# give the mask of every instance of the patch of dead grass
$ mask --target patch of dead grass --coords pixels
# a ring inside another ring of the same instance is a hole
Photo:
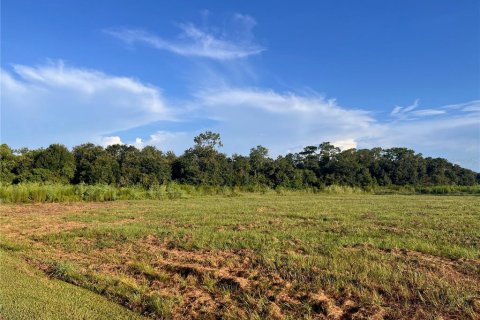
[[[126,203],[110,202],[74,202],[70,203],[44,203],[22,204],[0,204],[0,232],[3,236],[11,238],[27,238],[31,236],[40,236],[52,233],[67,231],[88,226],[89,222],[71,221],[65,221],[64,218],[70,216],[71,214],[86,213],[100,209],[122,209],[128,206]],[[115,224],[129,223],[132,219],[122,219],[108,223]]]

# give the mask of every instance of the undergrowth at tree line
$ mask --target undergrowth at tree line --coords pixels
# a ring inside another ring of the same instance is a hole
[[[228,156],[218,150],[222,145],[219,134],[207,131],[194,138],[195,144],[178,157],[172,152],[163,152],[150,145],[140,150],[130,145],[112,145],[105,148],[89,143],[74,147],[71,151],[61,144],[53,144],[45,149],[25,149],[13,150],[6,144],[0,145],[0,199],[5,202],[48,202],[84,200],[103,201],[121,199],[151,199],[174,198],[205,194],[219,194],[234,195],[241,192],[268,192],[273,189],[280,193],[290,190],[302,190],[306,192],[325,192],[348,193],[360,192],[383,193],[425,193],[430,194],[479,193],[480,174],[440,158],[425,157],[407,148],[395,148],[351,149],[342,151],[328,142],[315,146],[307,146],[301,152],[289,154],[272,159],[268,154],[268,149],[262,146],[252,148],[248,156],[235,154]]]
[[[285,195],[294,193],[301,194],[315,193],[332,194],[426,194],[446,195],[480,194],[480,186],[443,186],[415,187],[409,186],[369,187],[365,188],[335,185],[318,188],[289,189],[282,187],[273,189],[262,186],[240,186],[236,187],[218,186],[203,186],[183,185],[172,182],[172,183],[145,188],[141,186],[123,187],[118,187],[111,185],[93,185],[79,184],[75,185],[61,184],[50,184],[30,183],[0,186],[0,203],[66,202],[83,201],[92,201],[97,202],[121,200],[157,200],[187,198],[212,195],[221,195],[229,197],[233,197],[249,193],[255,193]]]

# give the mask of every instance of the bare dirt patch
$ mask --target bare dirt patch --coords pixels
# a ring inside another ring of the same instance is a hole
[[[414,268],[428,271],[431,273],[436,274],[450,281],[457,282],[462,282],[473,287],[477,287],[480,282],[480,260],[476,259],[451,259],[444,257],[434,255],[406,249],[384,249],[367,246],[362,245],[348,248],[350,250],[357,250],[364,249],[373,250],[387,255],[391,255],[408,263]]]
[[[59,248],[50,251],[52,261],[72,261],[80,272],[94,272],[100,275],[121,279],[128,279],[145,289],[140,293],[144,297],[158,297],[162,299],[176,301],[169,307],[172,319],[217,319],[228,318],[243,319],[250,318],[255,314],[267,319],[282,319],[287,316],[300,317],[308,310],[313,319],[383,319],[383,313],[371,308],[367,308],[355,302],[353,297],[349,299],[334,297],[322,291],[314,293],[300,291],[274,271],[265,267],[252,250],[198,250],[192,251],[175,248],[171,242],[149,235],[135,241],[134,248],[131,243],[120,244],[113,248],[94,248],[86,254],[82,253],[64,252]],[[156,318],[161,318],[160,314],[142,301],[134,301],[127,295],[115,300],[133,309]],[[52,268],[47,265],[37,265],[49,274]]]
[[[19,215],[36,215],[38,214],[47,215],[64,214],[77,212],[88,211],[101,208],[124,208],[128,206],[124,203],[114,202],[73,202],[69,203],[44,203],[22,204],[0,204],[0,215],[4,216]]]
[[[235,318],[249,318],[244,310],[252,310],[263,317],[271,319],[281,319],[288,315],[301,315],[305,310],[305,305],[308,305],[314,319],[362,319],[376,316],[378,320],[383,318],[383,311],[367,309],[348,299],[338,300],[324,292],[315,294],[295,291],[290,283],[271,270],[267,270],[251,250],[203,250],[191,251],[176,249],[171,243],[150,235],[136,242],[137,257],[142,256],[143,269],[135,266],[135,262],[131,260],[125,263],[126,268],[122,272],[148,283],[149,293],[165,297],[180,296],[178,304],[174,308],[173,314],[175,319],[195,319],[199,318],[216,319],[234,315]],[[260,306],[260,297],[265,297],[268,301],[266,306]],[[132,259],[132,254],[122,254],[125,259]]]
[[[435,256],[415,251],[403,250],[392,250],[391,253],[396,256],[407,259],[420,268],[427,268],[438,274],[440,274],[453,281],[460,281],[472,284],[472,286],[478,286],[480,283],[480,260],[466,259],[460,259],[456,260]]]
[[[71,203],[45,203],[23,204],[4,204],[0,205],[0,230],[1,234],[7,237],[18,237],[25,238],[33,235],[38,236],[51,233],[70,230],[87,226],[88,223],[77,221],[65,221],[64,218],[72,214],[92,211],[100,209],[119,209],[124,208],[128,205],[124,203],[102,202],[73,202]],[[115,223],[122,223],[118,221]]]
[[[352,247],[345,247],[346,250],[366,250],[375,252],[393,257],[397,263],[401,263],[406,264],[411,272],[424,275],[428,279],[442,282],[468,289],[480,296],[480,260],[476,259],[452,259],[445,257],[424,253],[418,251],[403,249],[384,249],[375,247],[368,245],[359,245]],[[414,309],[408,310],[398,313],[401,307],[395,308],[398,302],[387,300],[390,309],[388,313],[384,310],[379,310],[376,317],[395,314],[395,318],[423,319],[431,317],[431,312],[435,311],[427,306],[418,306]],[[471,304],[474,312],[478,312],[475,308],[477,298],[473,297],[467,303]]]

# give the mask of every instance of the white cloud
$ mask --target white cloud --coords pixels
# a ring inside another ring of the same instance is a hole
[[[455,109],[448,109],[443,107],[431,108],[433,116],[399,119],[395,116],[390,119],[376,119],[368,112],[340,106],[332,99],[328,100],[316,95],[303,95],[250,88],[221,88],[197,92],[195,101],[183,117],[197,120],[214,119],[214,124],[188,131],[178,132],[159,131],[142,140],[142,145],[155,145],[164,151],[171,150],[180,153],[193,144],[193,137],[204,130],[212,130],[220,133],[225,146],[222,150],[228,153],[248,153],[250,148],[260,144],[269,148],[271,156],[300,151],[305,145],[316,145],[328,140],[343,150],[351,148],[396,147],[408,147],[427,156],[447,158],[451,161],[475,170],[480,170],[480,113],[476,111],[465,112],[463,106]],[[472,106],[472,102],[464,105]],[[436,110],[443,111],[437,114]]]
[[[336,141],[342,143],[342,147],[354,146],[356,140],[370,137],[377,134],[380,127],[369,113],[361,110],[344,108],[338,105],[334,99],[326,99],[317,94],[301,95],[289,92],[282,93],[254,88],[222,88],[215,90],[209,90],[197,92],[197,113],[218,121],[215,130],[221,133],[225,141],[225,151],[230,152],[246,152],[252,147],[258,144],[268,147],[274,156],[291,151],[297,151],[307,145],[317,145],[326,141]]]
[[[191,23],[178,24],[182,31],[175,40],[168,40],[164,38],[140,29],[111,29],[105,30],[106,33],[123,41],[129,44],[139,43],[147,45],[157,49],[169,51],[184,56],[192,56],[203,57],[220,60],[227,60],[243,58],[253,55],[259,54],[266,49],[256,43],[252,34],[252,30],[256,23],[252,17],[245,15],[235,14],[232,20],[233,30],[224,30],[218,32],[204,28],[200,28]]]
[[[186,132],[177,132],[161,131],[157,131],[149,136],[148,138],[144,139],[137,137],[131,145],[132,145],[140,149],[148,145],[152,145],[158,148],[163,151],[175,151],[178,153],[183,152],[188,146],[192,145],[193,135]]]
[[[429,109],[422,109],[418,110],[417,109],[414,113],[413,111],[413,115],[418,116],[428,116],[441,115],[446,113],[446,111],[445,110]]]
[[[107,136],[105,137],[101,137],[99,140],[100,145],[104,146],[105,147],[112,145],[121,144],[123,144],[120,137],[118,136]]]
[[[269,148],[274,156],[288,152],[295,152],[307,145],[314,145],[328,140],[343,149],[353,148],[392,147],[409,147],[428,156],[445,157],[475,170],[480,170],[480,115],[475,107],[478,103],[472,102],[460,104],[458,108],[450,110],[444,106],[418,110],[419,101],[392,114],[392,119],[380,119],[365,111],[340,106],[334,99],[327,100],[317,95],[300,95],[292,93],[280,93],[269,90],[233,88],[203,91],[196,94],[198,101],[198,113],[219,121],[215,129],[223,135],[227,152],[245,152],[250,147],[261,144]],[[403,117],[395,116],[398,112],[403,112]]]
[[[142,149],[145,145],[142,139],[137,137],[135,140],[135,141],[132,145],[139,149]]]
[[[446,105],[434,108],[429,108],[417,109],[420,104],[419,99],[416,99],[412,105],[405,107],[395,106],[390,115],[398,119],[403,120],[413,120],[422,117],[445,115],[450,112],[460,111],[467,112],[476,112],[480,111],[480,100],[475,100],[463,103]]]
[[[465,107],[460,111],[469,112],[478,112],[476,113],[480,112],[480,103],[476,104],[478,105],[473,105],[466,107]]]
[[[451,104],[439,107],[439,109],[456,110],[469,111],[470,109],[474,109],[477,111],[479,111],[480,105],[480,100],[474,100],[466,102],[463,103]]]
[[[1,69],[1,120],[2,142],[10,143],[15,140],[13,147],[27,146],[34,147],[56,142],[72,145],[92,141],[103,145],[126,143],[142,148],[146,145],[154,145],[165,151],[172,150],[179,153],[191,146],[193,137],[202,131],[209,130],[221,133],[225,146],[222,150],[228,153],[247,153],[251,147],[261,144],[269,148],[272,156],[299,151],[306,145],[317,145],[322,142],[329,141],[343,149],[353,148],[406,146],[429,156],[439,156],[480,171],[480,100],[438,107],[419,108],[419,101],[407,107],[396,107],[392,112],[391,119],[380,119],[363,110],[340,106],[335,99],[327,99],[315,93],[301,94],[290,92],[278,92],[267,89],[224,86],[197,91],[191,100],[174,112],[167,105],[159,89],[131,78],[113,76],[98,71],[65,66],[62,62],[45,66],[34,67],[15,65],[12,73]],[[148,136],[135,135],[137,139],[130,141],[121,133],[131,129],[149,125],[160,120],[179,120],[190,123],[179,126],[178,131],[156,130]]]
[[[346,150],[350,149],[357,148],[357,142],[354,140],[356,139],[345,139],[343,140],[333,141],[332,144],[337,147],[338,147],[342,150]]]
[[[469,102],[417,110],[410,109],[400,117],[394,115],[395,120],[384,122],[381,126],[380,134],[364,140],[360,143],[363,147],[373,147],[377,146],[386,147],[403,146],[411,148],[427,156],[440,157],[446,158],[453,162],[480,172],[480,107],[480,101],[475,100]]]
[[[87,141],[97,141],[99,137],[108,136],[110,132],[132,128],[155,121],[173,118],[172,112],[168,109],[159,89],[131,78],[113,76],[94,70],[71,67],[60,62],[36,67],[13,65],[13,72],[1,71],[1,102],[2,106],[1,119],[2,142],[14,141],[17,146],[32,146],[55,142],[61,142],[69,145]]]

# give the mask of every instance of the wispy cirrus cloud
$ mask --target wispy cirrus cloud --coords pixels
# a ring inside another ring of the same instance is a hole
[[[404,120],[412,120],[417,119],[423,117],[434,116],[447,115],[452,115],[452,113],[466,112],[467,113],[476,112],[480,112],[480,100],[474,100],[463,103],[453,104],[446,105],[433,108],[432,107],[419,109],[420,104],[420,100],[416,99],[413,104],[405,107],[396,106],[390,114],[393,118]]]
[[[253,55],[259,54],[266,49],[255,42],[252,30],[256,23],[252,17],[246,15],[236,14],[233,18],[233,30],[228,30],[217,31],[206,28],[201,28],[191,23],[184,23],[178,25],[181,31],[175,39],[168,39],[142,29],[131,29],[127,28],[107,29],[104,32],[128,44],[134,44],[138,43],[150,46],[156,49],[169,51],[184,56],[203,57],[218,60],[228,60],[244,58]]]
[[[463,112],[480,112],[480,100],[474,100],[463,103],[446,105],[439,108],[441,109],[448,110],[455,110]]]
[[[379,134],[366,139],[362,139],[359,143],[360,147],[366,147],[371,148],[376,146],[380,146],[385,148],[401,146],[410,148],[427,156],[446,158],[453,162],[480,172],[480,113],[476,112],[468,112],[461,114],[451,114],[447,113],[437,116],[429,116],[418,118],[398,121],[398,120],[383,123]]]
[[[411,105],[406,107],[395,107],[391,113],[392,119],[384,121],[382,125],[382,134],[373,138],[364,140],[363,145],[367,147],[381,146],[383,147],[406,146],[430,156],[443,157],[447,158],[451,161],[475,170],[480,171],[480,100],[474,100],[461,103],[444,105],[436,107],[420,108],[420,103],[418,99]]]

